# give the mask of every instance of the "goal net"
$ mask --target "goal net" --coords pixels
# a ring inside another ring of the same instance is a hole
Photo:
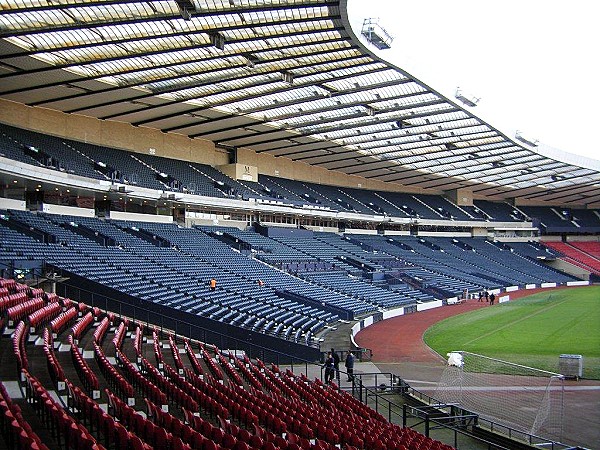
[[[477,414],[481,417],[525,433],[560,441],[562,437],[563,397],[563,376],[561,375],[464,351],[456,351],[448,354],[448,362],[433,397],[442,403],[452,403]]]

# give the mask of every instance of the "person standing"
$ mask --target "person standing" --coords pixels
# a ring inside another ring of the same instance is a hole
[[[349,349],[345,360],[345,364],[347,375],[347,380],[348,382],[353,381],[354,362],[355,358],[353,354]]]
[[[331,352],[329,352],[326,357],[324,366],[325,370],[325,374],[324,376],[325,380],[325,384],[330,384],[334,377],[335,372],[334,364],[334,360]]]
[[[334,367],[336,380],[337,380],[339,384],[340,377],[339,368],[340,358],[333,348],[332,347],[331,352],[334,362]]]
[[[495,294],[493,293],[492,292],[489,298],[490,301],[490,305],[493,305],[495,300]]]
[[[209,286],[212,291],[213,291],[217,288],[216,287],[217,282],[215,278],[211,278],[211,280],[209,282]]]

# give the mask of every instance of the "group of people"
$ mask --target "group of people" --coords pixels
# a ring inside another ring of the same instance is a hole
[[[491,295],[487,290],[483,291],[479,291],[479,297],[478,302],[483,302],[485,297],[485,302],[487,302],[491,304],[489,305],[493,305],[495,301],[496,297],[494,293],[492,291]]]
[[[335,377],[339,384],[340,378],[340,372],[339,367],[340,361],[340,357],[333,348],[328,353],[324,363],[325,375],[325,383],[330,384]],[[344,363],[347,375],[347,381],[349,382],[353,381],[355,356],[349,349],[348,351]]]

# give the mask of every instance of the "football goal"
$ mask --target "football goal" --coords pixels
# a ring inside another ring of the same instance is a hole
[[[485,356],[463,351],[456,351],[448,354],[448,361],[434,395],[435,400],[448,404],[456,404],[485,418],[525,433],[560,441],[562,436],[564,377],[561,375]]]

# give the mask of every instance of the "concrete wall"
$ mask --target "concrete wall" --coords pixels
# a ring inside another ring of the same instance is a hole
[[[18,103],[0,99],[0,121],[11,125],[70,139],[142,153],[211,165],[215,167],[229,165],[227,152],[217,149],[210,140],[193,139],[173,133],[164,133],[159,130],[145,127],[135,127],[126,123],[100,119],[74,114],[68,114],[45,108],[31,107]],[[277,157],[267,154],[258,154],[248,149],[238,149],[238,164],[257,167],[258,173],[292,179],[317,183],[359,188],[420,193],[425,192],[421,189],[402,187],[398,184],[384,183],[312,166],[282,157]]]
[[[122,122],[100,120],[95,118],[74,114],[68,114],[53,110],[25,105],[0,99],[0,121],[11,125],[60,137],[142,153],[217,166],[228,163],[228,155],[221,151],[217,151],[211,141],[198,139],[189,139],[188,137],[171,133],[164,133],[155,129],[144,127],[138,127]]]
[[[446,196],[458,206],[473,206],[473,192],[468,189],[457,189],[455,190],[447,191]]]
[[[258,182],[258,167],[247,164],[243,164],[235,163],[233,164],[223,165],[218,167],[219,170],[231,178],[235,180],[239,180],[251,182]]]
[[[582,280],[589,280],[590,276],[590,272],[586,270],[568,262],[560,259],[555,260],[546,262],[549,266],[555,269],[566,273],[576,277]]]
[[[0,197],[0,209],[11,209],[25,211],[26,209],[26,202],[23,200],[18,200]]]
[[[404,186],[394,183],[386,183],[375,180],[371,180],[356,176],[348,175],[340,172],[332,171],[300,162],[296,162],[284,157],[278,157],[265,153],[257,153],[248,149],[238,149],[238,163],[257,167],[259,173],[267,175],[290,179],[328,185],[332,185],[365,189],[418,193],[442,194],[442,191],[426,191],[422,189]]]
[[[69,114],[45,108],[28,106],[18,103],[0,99],[0,122],[52,135],[99,145],[103,145],[135,152],[206,164],[214,167],[225,166],[229,164],[228,152],[215,148],[212,141],[196,139],[173,133],[164,133],[159,130],[145,127],[136,127],[126,123],[95,118],[76,114]],[[264,153],[259,154],[249,149],[239,148],[238,153],[238,164],[256,167],[258,173],[273,176],[316,183],[358,188],[419,193],[441,193],[441,191],[426,191],[417,188],[403,187],[398,184],[380,182],[312,166],[283,157],[277,157]]]
[[[52,214],[63,215],[69,215],[81,217],[87,217],[91,218],[95,217],[95,210],[92,208],[84,208],[44,203],[42,206],[41,210],[46,213]]]

